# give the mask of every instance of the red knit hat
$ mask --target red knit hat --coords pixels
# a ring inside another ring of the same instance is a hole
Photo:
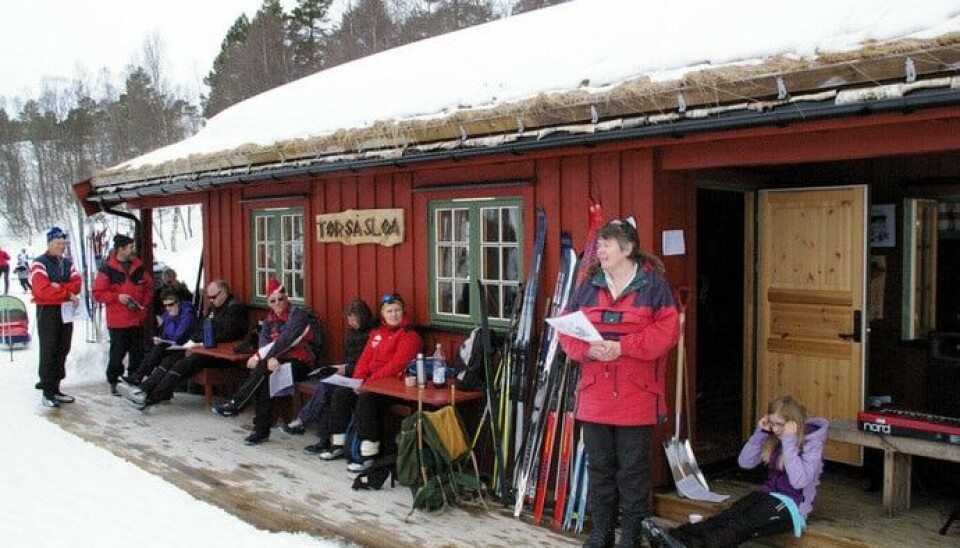
[[[285,292],[285,287],[275,278],[271,277],[268,281],[266,294],[268,299],[276,293],[281,292]]]

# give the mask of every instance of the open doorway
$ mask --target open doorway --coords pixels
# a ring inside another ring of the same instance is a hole
[[[696,345],[697,367],[695,393],[697,414],[696,453],[701,464],[716,463],[736,456],[739,450],[743,403],[744,317],[744,233],[745,213],[743,192],[702,188],[697,192],[697,322]]]

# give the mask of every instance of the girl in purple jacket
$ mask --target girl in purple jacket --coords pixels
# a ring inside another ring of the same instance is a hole
[[[643,521],[644,532],[652,547],[707,547],[716,548],[733,547],[753,538],[792,531],[798,538],[806,524],[806,519],[811,511],[823,466],[823,449],[827,439],[828,421],[822,418],[808,418],[806,409],[789,395],[770,402],[767,414],[760,418],[756,429],[741,451],[737,462],[741,468],[750,469],[762,463],[769,469],[767,479],[753,492],[737,501],[729,508],[702,522],[682,525],[676,529],[664,530],[649,518]]]

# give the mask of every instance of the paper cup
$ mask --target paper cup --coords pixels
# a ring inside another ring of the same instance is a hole
[[[700,514],[692,513],[693,514],[689,514],[688,519],[689,517],[689,523],[694,524],[703,521],[704,517],[704,516]]]

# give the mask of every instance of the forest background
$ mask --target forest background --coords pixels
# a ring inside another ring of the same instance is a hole
[[[45,84],[30,96],[0,97],[0,219],[10,234],[23,239],[43,232],[47,227],[81,215],[71,185],[92,176],[95,172],[188,137],[203,127],[205,120],[236,103],[310,74],[391,48],[509,16],[562,3],[569,0],[352,0],[335,22],[329,19],[332,0],[297,0],[295,6],[287,12],[278,0],[265,0],[251,19],[242,13],[224,35],[220,51],[203,80],[205,88],[198,97],[190,97],[166,75],[163,43],[159,36],[145,36],[141,52],[134,54],[123,74],[116,78],[103,68],[95,80],[85,77]],[[192,233],[191,209],[158,210],[154,222],[155,238],[172,241]]]

